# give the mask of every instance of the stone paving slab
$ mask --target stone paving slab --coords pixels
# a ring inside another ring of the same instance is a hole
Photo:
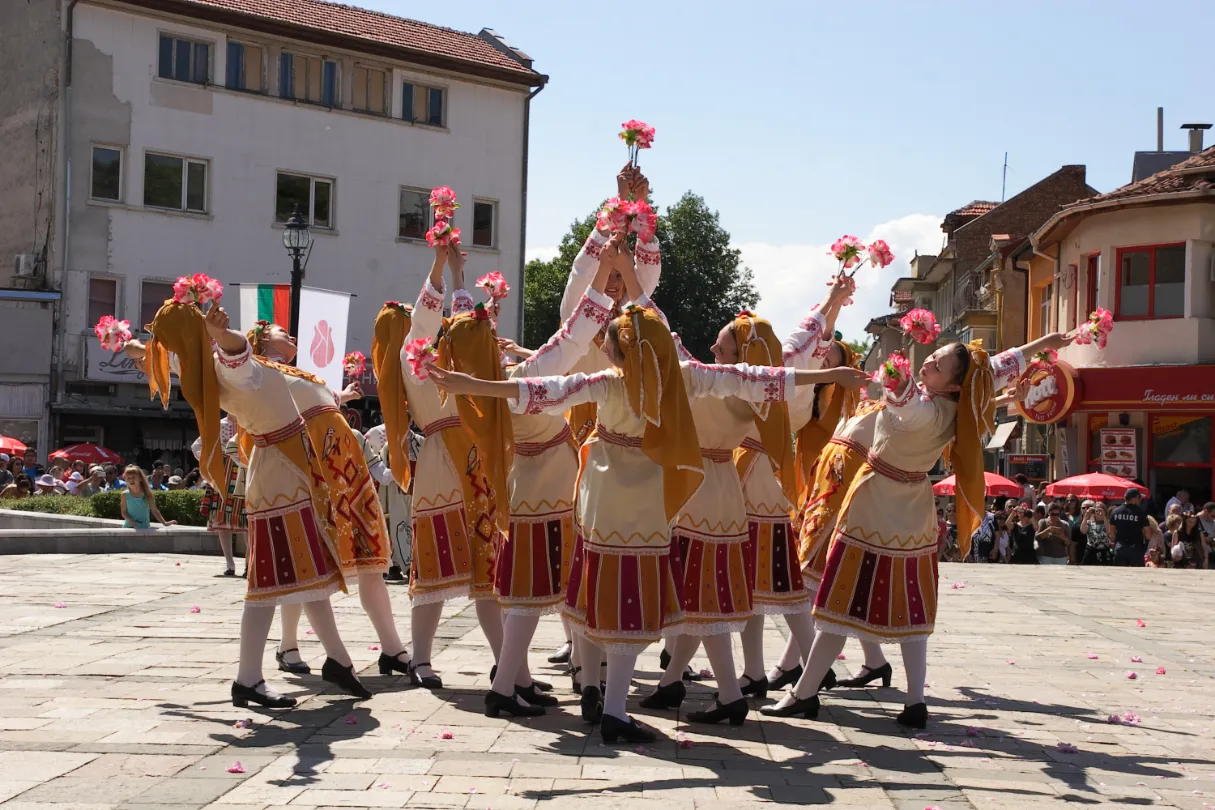
[[[481,712],[491,658],[469,602],[447,605],[432,660],[449,688],[435,695],[375,674],[376,640],[355,596],[335,596],[334,604],[344,639],[375,698],[361,704],[327,690],[318,677],[281,676],[268,649],[267,679],[302,700],[295,710],[278,713],[234,709],[226,698],[236,659],[243,583],[218,577],[216,561],[187,555],[38,555],[6,557],[0,577],[0,809],[5,810],[316,810],[323,808],[742,810],[779,804],[874,808],[1031,808],[1081,804],[1215,809],[1215,663],[1208,615],[1215,573],[944,565],[938,631],[930,643],[928,700],[934,716],[927,733],[910,734],[892,722],[903,703],[901,670],[892,689],[831,691],[819,721],[751,719],[741,728],[688,726],[680,715],[645,715],[636,702],[658,679],[657,649],[642,656],[630,708],[667,736],[653,745],[608,747],[581,720],[567,680],[544,659],[562,638],[556,617],[542,620],[530,658],[536,676],[553,681],[562,706],[526,723],[487,719]],[[766,656],[773,662],[783,649],[785,628],[779,617],[767,619]],[[408,638],[409,602],[404,588],[391,587],[401,633]],[[860,649],[850,643],[836,672],[850,675],[862,664]],[[304,634],[303,655],[318,669],[325,656],[311,634]],[[709,701],[712,681],[692,688],[687,708]],[[1110,725],[1109,714],[1138,714],[1133,725]],[[897,648],[887,648],[898,671]]]

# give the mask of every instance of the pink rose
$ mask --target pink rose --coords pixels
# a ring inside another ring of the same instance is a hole
[[[450,187],[443,186],[432,189],[428,204],[434,209],[435,219],[451,219],[454,214],[454,209],[461,207],[456,201],[456,194]]]
[[[415,377],[420,381],[426,380],[437,359],[437,349],[431,338],[422,338],[411,341],[405,346],[404,353],[407,361]]]
[[[310,355],[313,362],[318,368],[323,368],[329,365],[334,355],[334,350],[332,330],[327,321],[321,320],[314,326],[314,333],[310,348]]]
[[[504,277],[499,271],[494,271],[483,276],[477,280],[476,286],[484,290],[487,295],[491,300],[495,301],[506,298],[511,289]]]
[[[873,382],[878,383],[886,390],[893,391],[902,387],[905,381],[909,380],[911,372],[909,361],[900,352],[895,352],[875,371],[871,378]]]
[[[362,376],[366,367],[366,357],[361,351],[354,351],[347,354],[343,360],[343,368],[348,375],[353,378],[358,378]]]
[[[872,266],[880,268],[884,268],[893,262],[895,257],[885,240],[877,239],[868,248],[868,259]]]
[[[932,343],[939,335],[942,329],[937,322],[933,313],[927,310],[918,308],[910,311],[900,319],[899,324],[904,333],[917,342],[924,344]]]
[[[437,245],[456,246],[460,244],[460,230],[453,227],[449,219],[437,219],[435,224],[426,234],[426,240],[429,246],[433,247]]]
[[[831,246],[830,253],[841,263],[844,270],[852,267],[861,261],[860,255],[863,245],[857,237],[850,235],[845,235],[836,240]]]

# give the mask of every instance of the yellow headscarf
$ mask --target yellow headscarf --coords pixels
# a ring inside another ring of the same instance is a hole
[[[968,347],[970,360],[958,401],[955,439],[946,451],[946,460],[952,466],[956,479],[956,516],[959,550],[964,558],[968,556],[972,534],[978,527],[985,513],[985,487],[983,453],[983,437],[994,429],[995,399],[993,375],[988,362],[988,354],[981,348],[982,340],[971,341]]]
[[[618,346],[623,356],[622,371],[631,411],[645,422],[642,451],[663,469],[665,511],[668,521],[674,520],[704,479],[702,457],[676,349],[669,330],[653,310],[632,306],[615,321]]]
[[[383,420],[385,426],[391,475],[402,490],[407,490],[410,482],[410,468],[407,444],[410,422],[400,353],[411,327],[411,310],[396,302],[386,302],[376,317],[372,347],[372,365],[377,381],[377,388]]]
[[[471,435],[483,470],[492,490],[492,498],[495,508],[494,521],[503,532],[509,528],[509,502],[507,478],[514,456],[513,422],[507,401],[503,397],[457,396],[456,405],[465,431]],[[438,344],[438,365],[485,380],[500,381],[505,379],[497,337],[487,309],[479,303],[473,312],[457,314],[445,322],[444,333]],[[454,429],[442,432],[446,441],[449,434],[459,434]],[[464,456],[453,454],[453,461],[459,464]]]
[[[797,492],[793,450],[791,442],[791,424],[787,402],[771,403],[749,403],[753,411],[753,420],[768,456],[778,476],[787,499],[793,504]],[[744,311],[732,323],[740,362],[757,366],[783,366],[783,349],[769,322]]]
[[[817,387],[815,394],[817,406],[817,417],[811,419],[798,431],[795,442],[796,448],[796,465],[798,480],[797,491],[802,498],[806,495],[814,480],[813,467],[820,454],[832,437],[841,418],[846,420],[854,415],[860,403],[860,390],[847,390],[832,384]],[[860,355],[844,342],[836,339],[835,343],[843,353],[845,367],[857,367]]]
[[[246,338],[252,349],[253,354],[261,356],[265,356],[263,341],[266,331],[275,324],[265,320],[257,320],[252,328],[246,332]]]
[[[193,409],[201,439],[199,466],[204,478],[214,487],[221,488],[225,482],[224,457],[220,440],[220,414],[219,385],[214,365],[211,339],[207,331],[203,314],[195,305],[166,302],[157,313],[150,327],[153,337],[147,342],[145,359],[150,392],[153,399],[159,395],[163,407],[167,408],[171,391],[169,353],[176,355],[179,363],[179,382],[183,396]]]

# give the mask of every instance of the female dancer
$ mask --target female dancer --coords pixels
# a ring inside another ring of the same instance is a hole
[[[240,663],[232,689],[233,704],[242,708],[252,702],[272,709],[294,706],[296,701],[267,688],[262,673],[262,659],[276,604],[303,603],[312,627],[327,653],[321,677],[358,698],[370,695],[356,677],[350,658],[340,638],[328,596],[346,588],[338,561],[326,485],[285,377],[278,369],[253,361],[251,348],[244,337],[228,328],[228,313],[213,303],[205,317],[195,305],[167,302],[158,312],[151,327],[153,337],[146,346],[134,340],[126,346],[126,353],[146,363],[150,389],[168,407],[171,365],[178,373],[182,393],[194,410],[201,437],[200,469],[213,486],[224,480],[219,421],[220,407],[229,412],[251,437],[254,448],[249,457],[246,485],[246,506],[250,530],[247,593],[241,627]]]
[[[226,565],[223,576],[235,578],[235,567],[233,551],[235,533],[244,535],[247,530],[247,519],[244,506],[245,465],[240,458],[236,437],[239,426],[229,414],[220,419],[220,442],[224,455],[224,477],[219,488],[206,484],[200,512],[207,520],[207,531],[217,534]],[[192,443],[191,450],[197,461],[201,458],[201,436]]]
[[[950,344],[935,351],[920,368],[920,384],[906,379],[898,390],[884,392],[885,405],[876,418],[874,444],[843,502],[813,611],[819,630],[796,688],[776,705],[760,709],[766,715],[818,717],[818,688],[849,635],[874,642],[898,641],[901,645],[908,682],[907,705],[897,720],[903,725],[924,728],[928,718],[923,693],[926,670],[926,643],[934,628],[937,599],[937,545],[933,495],[926,473],[947,448],[957,477],[959,538],[964,555],[982,514],[984,499],[982,435],[991,429],[995,411],[994,391],[1016,379],[1025,369],[1025,354],[1067,346],[1073,337],[1053,334],[990,359],[978,345]]]
[[[454,289],[452,304],[453,317],[474,310],[472,299],[463,288],[464,255],[437,244],[431,271],[411,312],[395,302],[387,303],[377,319],[373,358],[381,387],[390,379],[388,392],[381,392],[381,401],[400,400],[384,411],[392,473],[404,489],[408,484],[407,437],[409,418],[397,407],[405,402],[412,420],[421,426],[426,440],[418,459],[412,499],[413,537],[410,590],[412,600],[411,623],[415,661],[409,668],[412,683],[432,690],[442,688],[442,681],[431,668],[430,657],[444,602],[461,595],[474,599],[479,622],[497,661],[501,653],[503,627],[500,607],[494,596],[492,579],[495,557],[508,514],[504,489],[493,491],[471,432],[464,424],[454,398],[444,398],[436,387],[415,376],[404,350],[413,340],[436,340],[443,322],[443,267],[450,261]],[[387,369],[388,353],[398,347],[399,378]]]
[[[282,373],[304,423],[329,491],[335,525],[339,565],[347,577],[357,579],[361,605],[376,631],[381,646],[378,667],[381,674],[408,673],[409,656],[397,633],[390,598],[383,579],[391,554],[391,544],[375,488],[354,431],[341,414],[338,406],[361,395],[355,383],[338,393],[330,389],[322,379],[289,365],[296,357],[296,342],[281,326],[259,320],[246,336],[257,361]],[[281,608],[282,636],[276,658],[280,670],[304,675],[310,670],[299,654],[298,629],[301,611],[297,605],[285,604]]]
[[[638,652],[662,636],[677,634],[683,621],[676,572],[671,569],[670,526],[704,479],[703,463],[689,404],[688,390],[695,396],[735,396],[756,401],[782,401],[796,385],[835,381],[834,372],[797,372],[787,369],[681,364],[669,330],[654,310],[634,305],[609,324],[605,348],[622,369],[593,374],[494,382],[442,370],[433,373],[438,384],[451,392],[510,398],[517,413],[563,412],[572,405],[594,401],[598,407],[595,435],[583,446],[577,509],[579,536],[567,591],[566,608],[577,632],[605,652],[608,659],[607,689],[602,710],[601,734],[605,741],[651,742],[656,734],[627,717],[625,701]],[[597,708],[598,688],[583,686],[583,712]],[[644,302],[633,274],[625,274],[628,291]]]

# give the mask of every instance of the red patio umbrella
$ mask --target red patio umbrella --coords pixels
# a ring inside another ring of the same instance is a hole
[[[1046,491],[1047,496],[1072,495],[1083,498],[1122,499],[1130,488],[1138,489],[1145,495],[1149,494],[1147,488],[1126,479],[1102,473],[1089,473],[1066,478],[1047,486]]]
[[[27,447],[24,443],[17,439],[9,436],[0,435],[0,452],[11,455],[20,455],[24,453]]]
[[[69,464],[76,461],[82,461],[89,465],[98,464],[121,464],[123,459],[114,451],[88,443],[70,445],[52,453],[48,457],[51,462],[63,462]]]
[[[987,497],[1019,497],[1022,493],[1022,487],[1009,479],[995,473],[984,472],[986,492]],[[940,496],[955,495],[956,475],[950,475],[933,486],[934,494]]]

